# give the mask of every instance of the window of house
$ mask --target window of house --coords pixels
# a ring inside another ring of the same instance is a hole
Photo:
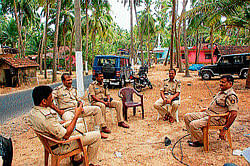
[[[211,59],[211,54],[205,54],[205,59]]]

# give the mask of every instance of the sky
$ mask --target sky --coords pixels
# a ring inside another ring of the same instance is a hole
[[[111,6],[111,11],[110,13],[116,23],[123,29],[131,30],[130,29],[130,9],[127,3],[125,7],[123,3],[124,0],[108,0]],[[136,22],[134,8],[133,11],[133,24],[134,26]],[[143,10],[143,7],[138,7],[137,9],[138,11]]]
[[[111,6],[111,11],[110,13],[116,23],[123,29],[131,30],[130,29],[130,9],[128,5],[128,4],[124,7],[123,0],[108,0]],[[178,8],[178,12],[179,16],[181,14],[182,6],[182,1],[177,1],[179,2]],[[142,10],[146,8],[145,7],[143,4],[141,7],[137,7],[137,12]],[[136,21],[134,9],[133,10],[133,25],[135,25]],[[155,12],[154,7],[156,6],[153,4],[150,11]],[[188,2],[187,6],[187,10],[191,9],[190,8],[190,2]],[[152,1],[155,2],[155,0]]]

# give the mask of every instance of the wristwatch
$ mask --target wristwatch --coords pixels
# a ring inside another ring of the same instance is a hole
[[[227,127],[223,127],[224,130],[228,130],[228,128]]]

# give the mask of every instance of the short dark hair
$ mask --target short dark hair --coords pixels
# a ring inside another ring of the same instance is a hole
[[[33,101],[35,106],[39,106],[43,99],[47,99],[52,92],[52,88],[48,86],[39,86],[34,88],[32,93]]]
[[[169,72],[172,71],[174,71],[176,75],[176,71],[175,69],[170,69]]]
[[[65,81],[65,76],[70,76],[70,74],[68,73],[63,73],[61,77],[61,80],[64,81]]]
[[[96,71],[95,73],[95,77],[97,77],[101,74],[103,74],[102,71],[98,70],[100,71]]]
[[[232,75],[222,75],[220,79],[226,78],[229,83],[230,81],[233,85],[234,82],[234,79]]]

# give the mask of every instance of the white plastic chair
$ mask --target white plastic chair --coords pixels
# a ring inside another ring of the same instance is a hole
[[[111,113],[112,121],[114,123],[115,123],[113,113],[112,108],[108,107],[105,108]],[[91,100],[92,102],[91,97],[89,92],[89,88],[87,88],[87,92],[88,98],[89,106],[91,106]]]
[[[181,95],[179,95],[179,104],[177,105],[179,105],[177,110],[176,113],[176,121],[179,122],[178,114],[181,101]],[[171,105],[169,104],[167,104],[162,107],[166,107],[167,109],[168,110]],[[160,115],[158,111],[158,115],[157,119],[158,121],[161,115]]]

